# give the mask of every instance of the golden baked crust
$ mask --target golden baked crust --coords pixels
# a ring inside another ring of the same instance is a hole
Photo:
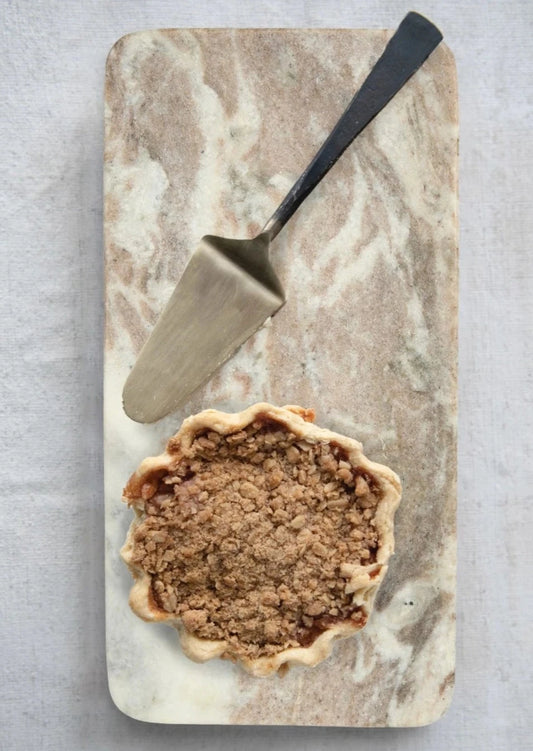
[[[130,606],[144,620],[165,622],[177,629],[184,653],[197,662],[220,656],[237,662],[254,675],[267,675],[291,664],[314,666],[329,656],[335,639],[352,635],[365,626],[393,549],[393,516],[400,499],[400,481],[391,469],[367,460],[358,441],[315,426],[313,411],[294,406],[280,408],[261,402],[235,415],[209,409],[186,419],[161,456],[145,459],[124,488],[124,499],[136,512],[121,554],[136,579],[130,595]]]

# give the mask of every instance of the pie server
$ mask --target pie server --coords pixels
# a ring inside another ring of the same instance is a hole
[[[127,379],[123,392],[124,410],[131,419],[144,423],[154,422],[182,406],[192,392],[208,380],[221,365],[285,303],[285,294],[268,257],[270,244],[295,211],[326,174],[352,141],[381,110],[417,70],[442,39],[440,32],[429,20],[411,11],[403,20],[370,73],[327,139],[258,236],[252,239],[238,240],[206,235],[201,240]]]

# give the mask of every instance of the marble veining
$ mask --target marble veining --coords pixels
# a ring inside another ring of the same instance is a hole
[[[118,706],[133,717],[153,722],[385,726],[425,725],[441,716],[451,700],[455,659],[455,545],[457,254],[457,97],[453,56],[442,44],[410,82],[353,144],[274,242],[271,259],[288,295],[288,303],[178,412],[153,425],[137,425],[122,412],[121,393],[126,376],[201,235],[210,233],[234,237],[251,236],[261,228],[317,149],[383,49],[390,32],[361,30],[181,30],[138,32],[120,39],[109,54],[106,75],[105,201],[106,286],[105,443],[107,650],[110,690]],[[362,440],[367,457],[390,465],[403,479],[403,499],[396,517],[396,552],[367,627],[359,635],[337,645],[331,658],[314,669],[296,668],[283,678],[256,679],[220,660],[197,666],[182,655],[172,629],[141,622],[127,607],[131,576],[118,556],[131,516],[120,500],[123,484],[143,456],[158,453],[186,415],[207,407],[237,411],[258,400],[315,407],[319,424]]]

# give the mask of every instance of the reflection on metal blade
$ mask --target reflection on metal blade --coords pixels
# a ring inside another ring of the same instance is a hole
[[[123,396],[124,409],[131,418],[140,422],[153,422],[179,408],[193,391],[208,380],[221,364],[226,360],[284,304],[284,296],[280,285],[270,268],[265,272],[265,262],[270,267],[267,256],[269,242],[245,241],[213,241],[209,238],[204,238],[188,264],[182,277],[142,351],[124,387]]]

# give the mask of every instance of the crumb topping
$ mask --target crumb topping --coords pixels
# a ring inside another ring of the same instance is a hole
[[[227,436],[211,431],[197,435],[190,449],[181,453],[168,473],[141,487],[143,519],[134,533],[133,562],[152,577],[152,595],[158,607],[181,618],[184,627],[202,639],[227,641],[235,654],[257,657],[275,654],[290,647],[307,646],[332,624],[351,618],[363,625],[367,615],[352,604],[352,596],[346,593],[342,564],[373,564],[379,542],[373,519],[381,494],[372,476],[350,465],[342,448],[332,443],[311,443],[300,440],[280,423],[258,419],[246,428]]]

